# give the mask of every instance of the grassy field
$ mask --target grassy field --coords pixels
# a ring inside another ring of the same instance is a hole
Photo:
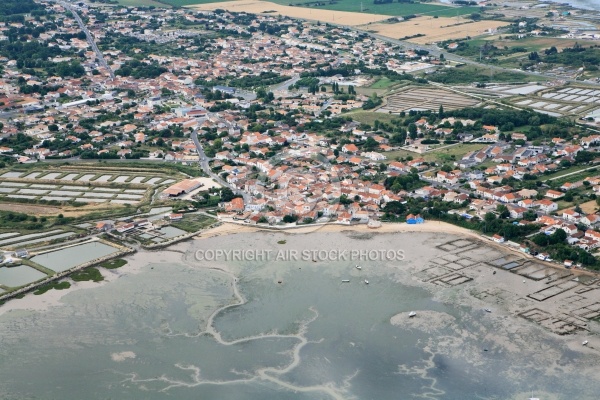
[[[469,152],[479,150],[480,150],[488,145],[480,143],[476,144],[459,144],[449,147],[421,154],[416,153],[405,150],[399,150],[386,153],[389,162],[395,161],[397,157],[405,158],[410,155],[414,159],[423,157],[427,162],[434,162],[442,164],[446,163],[450,163],[456,160],[460,160],[463,156]]]
[[[547,175],[543,176],[543,181],[548,180],[555,180],[559,177],[563,176],[567,174],[578,172],[591,167],[586,165],[579,165],[577,166],[573,166],[563,170]],[[564,178],[565,182],[569,181],[573,182],[577,181],[578,174],[574,174],[568,176]],[[597,170],[583,171],[590,173],[586,176],[592,176],[599,172]],[[559,178],[562,180],[563,178]]]
[[[472,65],[466,65],[456,68],[444,69],[428,76],[429,80],[436,82],[448,84],[460,84],[478,82],[538,82],[548,80],[544,76],[530,75],[515,71],[497,71]]]
[[[163,7],[169,7],[169,5],[168,4],[159,2],[155,0],[117,0],[120,5],[129,6],[146,6]]]
[[[528,37],[520,39],[507,39],[501,35],[472,39],[464,42],[469,46],[468,52],[461,54],[475,60],[479,60],[479,49],[488,43],[500,49],[508,48],[509,49],[521,47],[527,50],[519,52],[496,57],[499,65],[514,67],[519,66],[519,60],[527,57],[530,52],[536,52],[541,53],[552,46],[556,47],[559,51],[567,47],[572,47],[577,43],[585,46],[594,44],[594,42],[550,37]],[[484,52],[483,57],[487,56]]]
[[[229,1],[227,0],[162,0],[160,1],[169,4],[173,6],[177,6],[181,7],[186,6],[202,4],[217,3],[225,1]]]
[[[334,4],[324,4],[321,6],[315,7],[313,2],[306,0],[271,0],[275,3],[285,5],[293,4],[295,6],[317,8],[337,11],[360,12],[362,3],[362,13],[389,15],[394,16],[403,16],[415,14],[422,14],[430,16],[455,17],[458,15],[464,15],[479,12],[479,7],[452,7],[433,4],[416,3],[412,4],[399,3],[375,4],[371,1],[351,0],[339,0]],[[185,1],[194,1],[192,0],[182,0]]]
[[[215,220],[211,218],[201,214],[197,214],[193,215],[189,214],[185,215],[183,219],[172,224],[175,227],[183,230],[189,232],[195,232],[205,228],[215,222]]]
[[[201,4],[216,3],[229,0],[159,0],[117,0],[120,4],[128,6],[144,6],[167,7],[173,6],[176,7],[180,7]]]
[[[376,119],[382,122],[390,123],[392,120],[397,119],[397,116],[384,113],[379,113],[371,111],[357,111],[355,112],[351,112],[343,114],[343,116],[349,116],[354,120],[358,122],[373,125]]]
[[[597,209],[598,211],[598,206],[595,200],[590,201],[586,202],[580,204],[580,207],[584,213],[589,214],[593,214]]]
[[[383,77],[372,84],[369,88],[374,89],[386,89],[395,84],[399,82],[397,82],[393,81],[386,77]]]

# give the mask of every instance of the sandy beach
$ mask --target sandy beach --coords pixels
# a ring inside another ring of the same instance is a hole
[[[404,223],[384,223],[380,227],[373,229],[364,224],[355,225],[328,224],[317,227],[311,226],[289,229],[276,229],[241,223],[225,222],[215,228],[203,232],[195,237],[195,239],[202,239],[240,233],[263,232],[280,232],[292,235],[297,234],[306,234],[317,231],[322,232],[342,232],[347,231],[377,233],[410,233],[414,232],[439,233],[443,233],[451,235],[460,235],[469,237],[481,241],[484,245],[496,248],[504,251],[516,253],[525,258],[534,259],[538,262],[551,268],[564,269],[561,265],[542,261],[536,259],[532,256],[524,254],[515,248],[493,242],[483,235],[477,232],[466,229],[449,223],[438,221],[430,221],[423,224],[418,224],[412,225]],[[573,274],[578,275],[586,275],[597,276],[597,273],[584,270],[572,270]]]

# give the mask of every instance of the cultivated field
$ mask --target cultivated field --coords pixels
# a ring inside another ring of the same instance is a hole
[[[421,14],[431,16],[437,16],[452,17],[479,12],[479,7],[455,7],[439,4],[411,3],[395,3],[375,4],[371,1],[355,0],[336,0],[329,2],[319,2],[319,5],[315,5],[317,2],[308,0],[274,0],[273,2],[278,4],[285,5],[292,4],[297,7],[311,7],[311,8],[361,13],[381,14],[393,16],[404,16],[416,14]],[[166,0],[169,1],[179,1],[177,0]],[[185,1],[195,1],[193,0],[182,0]]]
[[[192,7],[199,10],[208,10],[223,9],[234,12],[244,12],[256,14],[261,14],[266,12],[272,16],[283,15],[295,18],[306,19],[352,26],[363,25],[383,20],[388,19],[390,15],[370,14],[365,14],[349,12],[325,10],[317,8],[307,8],[286,6],[270,2],[254,0],[246,1],[242,0],[238,1],[228,1],[226,2],[203,4]]]
[[[421,44],[451,39],[457,39],[464,38],[468,36],[477,36],[485,33],[490,29],[494,30],[502,26],[508,25],[508,22],[496,21],[488,21],[468,22],[468,20],[460,18],[433,18],[429,16],[424,16],[393,24],[384,23],[369,24],[368,31],[380,34],[384,36],[397,39],[421,34],[425,36],[410,39],[410,41]]]
[[[452,110],[474,106],[479,102],[475,99],[455,93],[433,88],[416,88],[412,87],[389,96],[386,103],[376,111],[383,113],[398,113],[402,111],[417,110],[428,110],[437,111],[441,105],[447,110]]]

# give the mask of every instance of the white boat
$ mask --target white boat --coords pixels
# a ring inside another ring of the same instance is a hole
[[[489,313],[493,312],[489,309],[487,308],[486,308],[485,311]]]
[[[416,316],[416,312],[412,311],[409,313],[409,317],[411,317],[411,318],[415,316]]]
[[[365,279],[364,282],[365,284],[369,284],[369,281]]]
[[[360,270],[363,268],[361,266],[357,265],[356,264],[356,269]]]
[[[342,281],[343,283],[347,283],[351,281],[348,279],[343,279]]]
[[[585,346],[588,344],[588,341],[586,340],[582,342],[582,345]]]

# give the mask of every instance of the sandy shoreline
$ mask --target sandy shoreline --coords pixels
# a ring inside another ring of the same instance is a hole
[[[193,238],[196,239],[205,239],[220,236],[224,236],[241,233],[264,232],[275,232],[292,235],[297,234],[306,234],[314,232],[340,232],[349,231],[369,233],[443,233],[454,235],[466,236],[481,241],[484,245],[496,248],[506,252],[511,252],[539,263],[555,269],[564,270],[563,266],[556,264],[539,260],[512,247],[496,243],[480,233],[448,223],[440,221],[430,221],[422,224],[390,223],[383,223],[380,227],[373,229],[364,224],[356,225],[350,225],[330,224],[321,226],[316,229],[312,226],[292,229],[281,229],[264,227],[239,223],[224,222],[218,227],[205,231]],[[584,270],[570,270],[575,275],[598,275],[595,272]]]
[[[194,240],[205,240],[220,237],[233,237],[233,235],[253,233],[268,233],[282,235],[295,235],[302,236],[317,232],[334,234],[348,232],[376,234],[413,233],[428,233],[453,235],[466,237],[480,241],[482,245],[492,247],[505,252],[511,252],[558,270],[565,270],[561,266],[540,261],[513,248],[501,245],[487,239],[479,233],[444,222],[432,221],[422,224],[411,225],[404,223],[384,223],[379,228],[373,229],[363,224],[359,225],[346,225],[332,224],[320,226],[315,231],[315,226],[310,226],[288,230],[267,228],[253,225],[226,222],[217,227],[205,231],[198,235],[193,237]],[[72,292],[78,290],[98,287],[118,279],[122,275],[139,273],[144,266],[156,261],[155,252],[149,251],[142,251],[126,258],[129,264],[117,270],[107,270],[103,268],[99,268],[105,279],[101,283],[90,282],[74,282],[67,278],[71,285],[70,289],[60,290],[51,290],[40,296],[29,293],[22,299],[12,299],[0,307],[0,315],[16,310],[44,311],[51,307],[60,305],[63,297]],[[190,242],[181,242],[170,246],[160,252],[161,261],[172,262],[181,262],[181,250],[188,247]],[[593,272],[578,270],[572,272],[576,275],[593,275]],[[227,265],[223,265],[223,269],[228,269]],[[301,246],[304,241],[299,241]]]

